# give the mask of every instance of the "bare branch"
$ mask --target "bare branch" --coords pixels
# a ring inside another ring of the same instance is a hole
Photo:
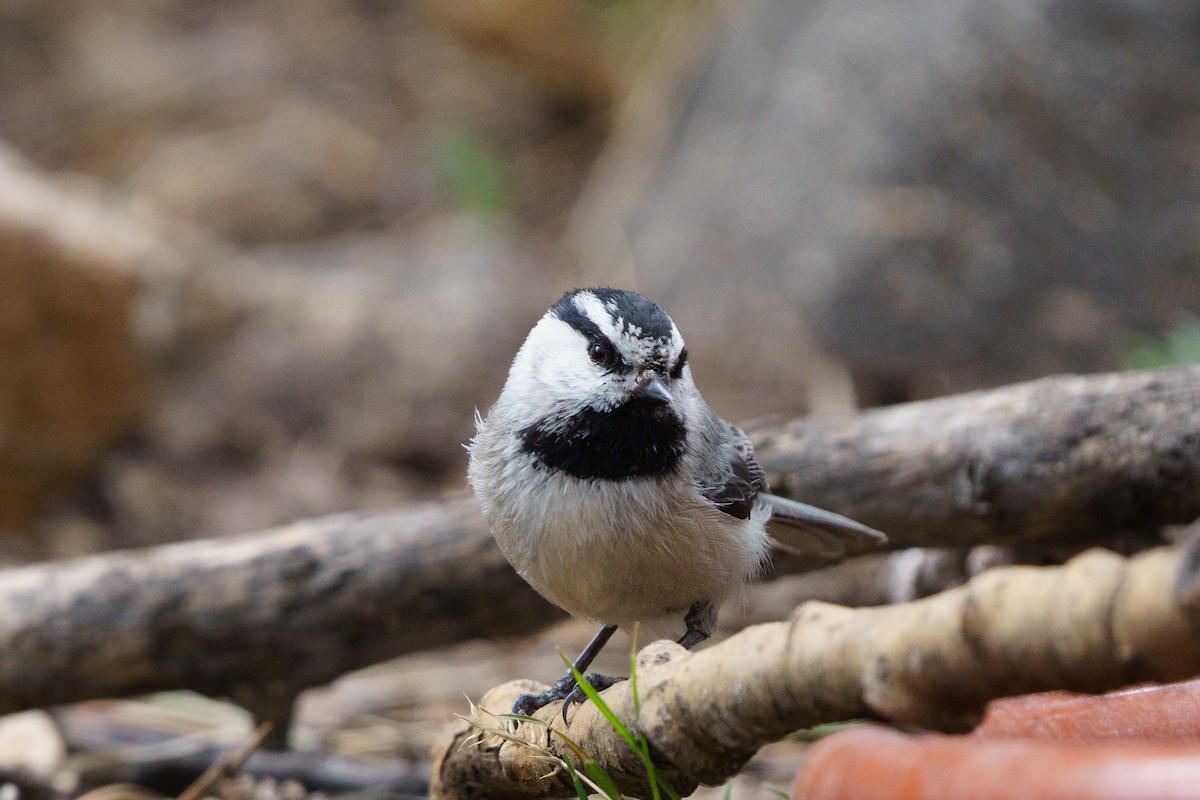
[[[1171,523],[1190,523],[1200,514],[1200,367],[1190,366],[1155,371],[1055,377],[991,390],[896,406],[841,419],[814,419],[748,429],[775,491],[848,515],[888,533],[893,546],[965,546],[987,543],[1013,545],[1037,541],[1102,541],[1128,529],[1148,529]]]
[[[0,713],[23,708],[171,688],[187,688],[257,706],[266,687],[282,698],[355,669],[404,653],[479,637],[530,634],[561,614],[516,576],[491,541],[473,499],[463,498],[393,512],[328,517],[254,535],[121,552],[0,572]]]
[[[1056,688],[1095,692],[1146,680],[1175,680],[1200,673],[1200,544],[1195,540],[1180,550],[1160,549],[1129,559],[1105,551],[1091,550],[1061,567],[1009,567],[983,573],[963,587],[911,603],[855,610],[815,602],[802,605],[789,621],[755,626],[701,652],[690,653],[669,642],[656,642],[639,653],[640,719],[636,715],[629,681],[610,688],[602,696],[621,719],[638,727],[648,738],[655,761],[677,790],[686,791],[698,783],[718,783],[735,772],[758,748],[799,728],[857,717],[872,717],[943,730],[963,730],[978,721],[985,701],[1002,695]],[[528,746],[489,735],[477,746],[463,745],[476,731],[465,721],[452,730],[434,768],[433,797],[547,797],[572,795],[565,773],[546,777],[547,767]],[[635,796],[647,796],[641,762],[590,702],[575,710],[564,725],[559,702],[538,711],[536,717],[575,742]],[[481,700],[481,707],[498,713],[507,709],[516,695],[533,687],[519,680],[494,689]],[[564,741],[551,733],[545,745],[559,758],[574,759]],[[522,722],[520,732],[537,734],[539,726]]]

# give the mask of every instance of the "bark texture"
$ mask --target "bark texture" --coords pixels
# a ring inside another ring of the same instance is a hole
[[[709,649],[692,654],[669,642],[655,642],[638,654],[639,716],[629,681],[608,689],[602,696],[619,717],[647,736],[657,766],[678,791],[688,791],[698,783],[718,783],[739,769],[759,747],[797,729],[848,718],[871,717],[947,731],[963,730],[978,722],[985,702],[997,696],[1057,688],[1094,692],[1142,681],[1177,680],[1200,673],[1200,544],[1194,539],[1184,548],[1155,550],[1128,560],[1106,551],[1089,551],[1061,567],[1009,567],[984,573],[960,588],[918,601],[879,608],[849,609],[815,602],[802,605],[789,621],[757,625]],[[566,796],[572,794],[566,771],[547,775],[547,764],[527,745],[488,735],[476,746],[463,746],[476,731],[466,720],[452,730],[434,768],[433,798]],[[646,796],[645,774],[639,760],[590,702],[561,720],[561,703],[538,710],[536,717],[551,729],[523,721],[516,732],[539,738],[553,753],[570,760],[573,753],[553,731],[560,730],[607,770],[630,795]],[[491,690],[479,705],[491,712],[506,712],[516,695],[532,687],[519,680]]]
[[[1131,530],[1149,530],[1168,523],[1191,523],[1200,513],[1200,365],[1161,370],[1082,376],[1058,376],[991,390],[890,407],[839,419],[810,419],[778,425],[751,426],[748,430],[774,491],[851,516],[888,534],[893,547],[992,544],[1019,545],[1040,541],[1092,541]]]
[[[384,514],[344,515],[303,522],[275,531],[233,539],[200,541],[0,572],[0,711],[171,688],[189,688],[214,696],[230,696],[256,709],[267,692],[287,701],[301,689],[400,654],[480,636],[511,636],[533,632],[560,614],[514,574],[488,536],[473,500],[461,499]]]

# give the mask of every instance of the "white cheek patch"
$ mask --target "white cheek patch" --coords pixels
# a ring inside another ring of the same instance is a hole
[[[603,407],[615,404],[613,389],[607,374],[591,360],[587,353],[587,340],[582,334],[555,316],[547,315],[532,329],[513,361],[503,393],[523,404],[528,414],[534,417],[547,417],[568,414],[587,406]]]

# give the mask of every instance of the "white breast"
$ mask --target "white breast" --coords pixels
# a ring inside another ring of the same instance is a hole
[[[503,553],[521,575],[546,598],[576,616],[623,626],[683,612],[700,600],[720,602],[757,574],[769,548],[764,527],[769,511],[758,508],[750,520],[738,520],[717,510],[679,475],[621,481],[582,480],[557,472],[535,468],[526,453],[490,451],[483,429],[472,445],[471,481],[482,502],[486,518]]]

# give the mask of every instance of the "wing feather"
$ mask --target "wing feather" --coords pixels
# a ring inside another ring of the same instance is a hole
[[[707,486],[702,489],[704,496],[720,510],[738,519],[749,519],[756,500],[765,485],[765,474],[754,457],[752,445],[740,430],[730,426],[736,434],[741,434],[730,455],[727,474],[723,483],[715,486]]]
[[[728,466],[721,472],[722,480],[713,485],[702,488],[703,495],[720,510],[738,519],[749,519],[755,504],[764,504],[772,510],[768,531],[774,541],[783,549],[802,556],[810,556],[823,561],[833,561],[879,548],[887,542],[887,537],[880,532],[844,516],[787,498],[767,493],[764,471],[755,458],[752,444],[740,429],[725,422],[734,444],[729,453]]]

